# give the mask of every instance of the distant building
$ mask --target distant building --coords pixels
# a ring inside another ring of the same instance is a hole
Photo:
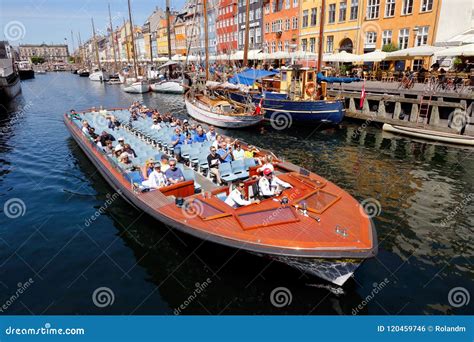
[[[68,59],[69,55],[68,47],[66,44],[50,45],[44,43],[39,45],[32,44],[28,44],[20,45],[19,48],[20,60],[31,60],[32,57],[42,57],[47,62],[62,62],[66,63]]]
[[[290,48],[298,45],[299,31],[299,25],[298,21],[299,11],[299,0],[266,0],[264,8],[264,27],[265,50],[268,52],[273,53],[279,51],[293,51],[297,48]]]
[[[263,12],[264,0],[250,0],[249,13],[249,50],[263,49],[262,43],[263,39]],[[245,38],[246,14],[246,0],[238,0],[238,14],[237,18],[238,24],[238,50],[244,50]],[[265,0],[266,3],[270,0]]]
[[[176,54],[187,55],[187,49],[188,49],[186,37],[186,25],[187,11],[188,10],[184,9],[177,15],[174,24],[174,32],[175,44]]]
[[[238,27],[237,23],[238,9],[238,0],[220,0],[218,6],[218,10],[216,26],[217,40],[217,54],[229,54],[237,50]]]

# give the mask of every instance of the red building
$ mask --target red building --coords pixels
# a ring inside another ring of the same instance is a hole
[[[238,27],[237,22],[238,4],[238,0],[219,0],[217,18],[216,24],[217,42],[217,54],[228,54],[237,51]]]

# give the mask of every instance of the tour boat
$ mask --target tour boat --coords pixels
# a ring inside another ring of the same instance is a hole
[[[348,193],[329,181],[314,173],[278,158],[269,151],[260,148],[255,157],[274,156],[274,174],[292,186],[273,198],[264,199],[260,202],[237,208],[227,205],[224,201],[229,192],[229,186],[219,186],[203,175],[207,161],[194,160],[189,153],[189,165],[177,164],[183,171],[185,178],[183,182],[150,191],[144,191],[140,185],[141,179],[139,171],[126,171],[115,158],[109,156],[87,135],[81,131],[82,120],[86,120],[92,124],[97,132],[106,131],[124,138],[138,153],[135,164],[140,167],[150,156],[159,161],[161,155],[168,152],[167,147],[174,128],[166,126],[159,130],[151,130],[152,118],[141,118],[137,121],[129,122],[130,113],[124,108],[98,111],[90,110],[73,117],[68,113],[64,114],[64,121],[73,138],[112,188],[133,205],[169,227],[209,242],[267,257],[321,278],[340,286],[346,282],[365,259],[374,257],[377,252],[377,239],[374,225],[359,203]],[[221,164],[221,176],[229,181],[233,180],[245,183],[246,197],[253,199],[258,165],[252,157],[244,160]],[[110,131],[104,117],[112,114],[121,124],[119,131]],[[189,145],[190,150],[207,153],[209,147],[202,142]],[[248,148],[247,144],[241,143],[244,149]]]
[[[135,82],[125,87],[124,86],[124,91],[128,93],[137,93],[142,94],[140,93],[145,93],[149,92],[150,88],[149,82],[146,80],[142,80]]]
[[[243,128],[255,125],[261,122],[264,118],[263,113],[255,111],[247,111],[243,105],[238,104],[236,105],[227,100],[219,98],[211,98],[210,96],[201,94],[193,95],[190,90],[185,96],[185,103],[188,114],[190,116],[196,120],[218,127],[225,128]]]
[[[420,128],[407,127],[396,125],[387,124],[385,123],[382,128],[385,131],[423,139],[446,143],[453,144],[465,145],[474,146],[474,136],[461,135],[459,134],[443,132]]]

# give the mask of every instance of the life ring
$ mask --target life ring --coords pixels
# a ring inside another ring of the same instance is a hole
[[[314,82],[310,82],[306,84],[306,89],[305,91],[308,96],[313,96],[315,92],[316,88],[316,86]]]

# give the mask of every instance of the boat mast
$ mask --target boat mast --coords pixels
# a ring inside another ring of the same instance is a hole
[[[243,66],[247,68],[248,62],[248,58],[249,38],[249,22],[250,4],[250,0],[246,0],[246,12],[245,23],[246,21],[245,28],[245,34],[244,47]]]
[[[98,68],[100,71],[102,70],[99,57],[99,53],[97,41],[95,31],[94,21],[92,17],[91,19],[93,31],[93,37],[95,50],[96,60],[98,67]]]
[[[168,52],[168,58],[171,62],[172,55],[171,57],[171,37],[170,18],[170,1],[168,0],[166,0],[166,8],[167,28],[167,32]],[[169,76],[171,79],[172,68],[170,64],[169,69]]]
[[[79,53],[81,60],[81,67],[84,68],[85,64],[84,51],[84,47],[82,46],[82,42],[80,32],[78,33],[79,47]]]
[[[125,33],[125,39],[126,49],[127,61],[129,65],[130,63],[130,55],[128,45],[128,35],[126,22],[124,18],[123,17],[123,22]]]
[[[325,4],[326,4],[325,0],[322,0],[321,3],[320,25],[319,31],[318,50],[318,55],[317,70],[318,74],[321,71],[323,50],[324,30],[325,10]]]
[[[74,47],[75,43],[74,41],[73,30],[71,30],[71,36],[72,48],[71,46],[72,50],[73,55],[74,53]]]
[[[113,29],[111,16],[110,3],[108,4],[109,20],[110,31],[112,39],[113,54],[114,60],[114,72],[118,71],[117,70],[117,59],[116,54],[115,37],[115,33]]]
[[[206,82],[209,78],[209,58],[208,29],[208,25],[207,6],[207,0],[203,0],[203,6],[204,26],[204,30],[205,36],[204,34],[205,46],[205,51],[206,77]]]
[[[131,31],[132,44],[133,52],[134,68],[135,78],[138,79],[137,63],[136,52],[134,34],[134,28],[132,18],[131,9],[130,0],[128,0],[128,4],[129,20],[131,28],[132,33]]]

